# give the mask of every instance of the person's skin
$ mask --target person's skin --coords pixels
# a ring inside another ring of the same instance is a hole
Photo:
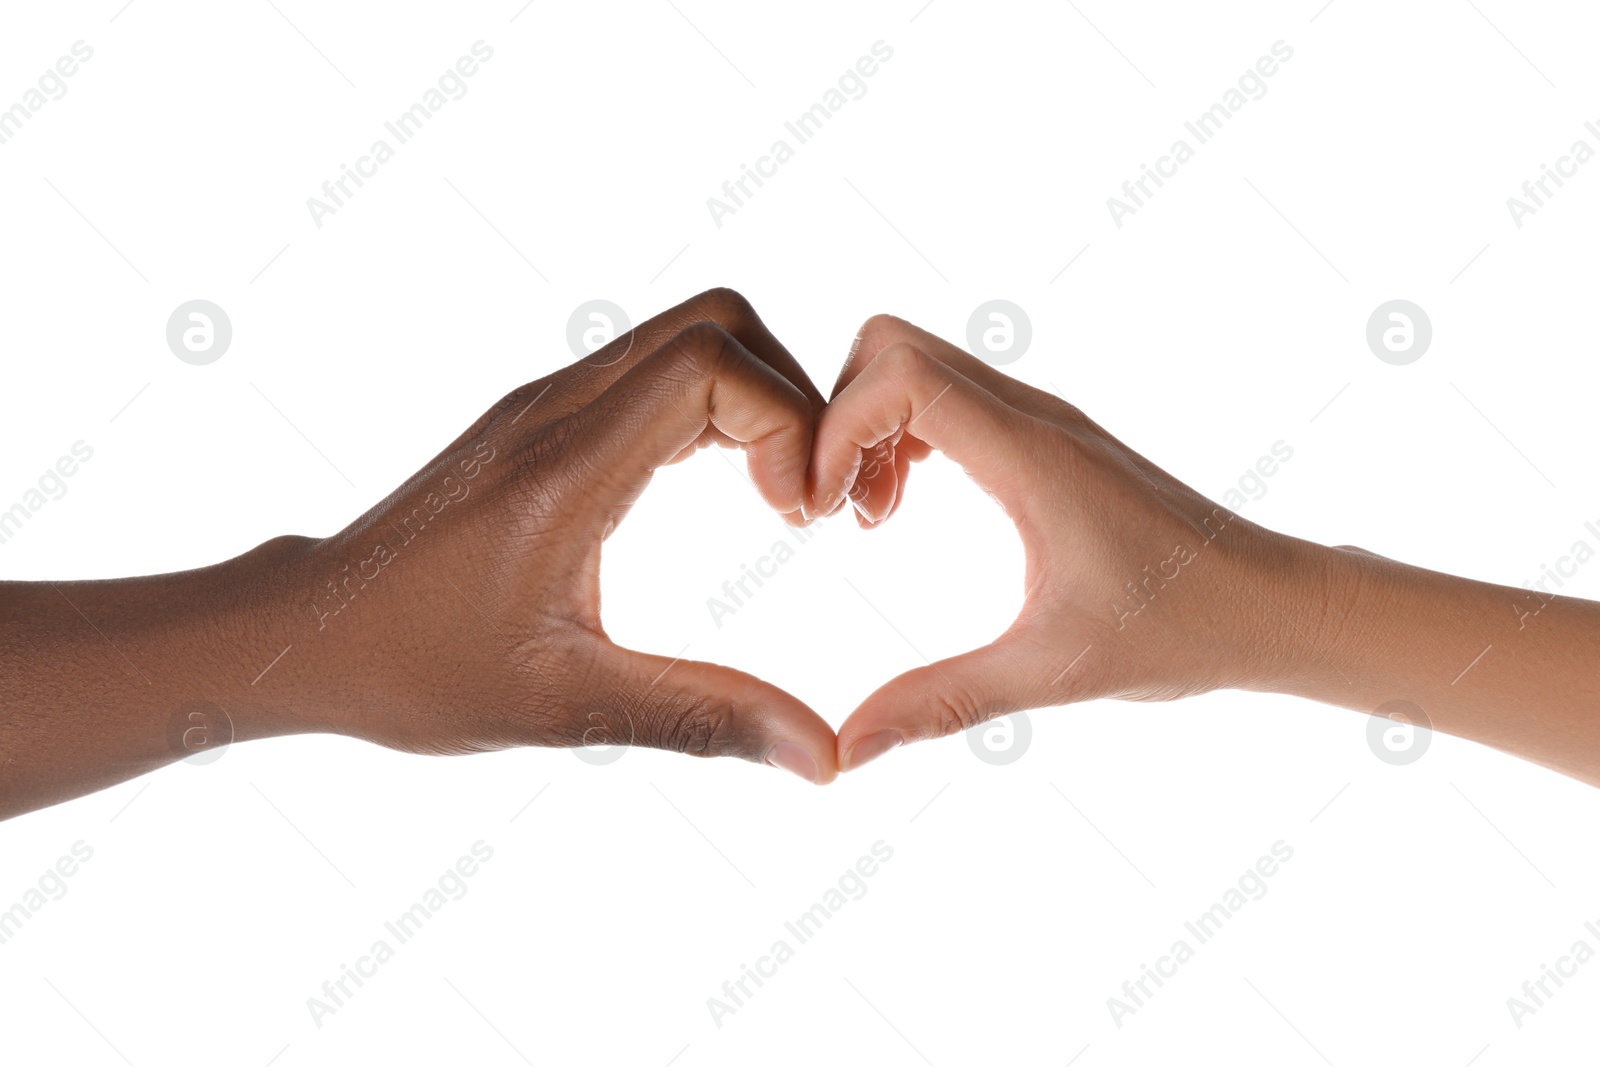
[[[1010,378],[984,362],[909,323],[881,315],[865,325],[816,428],[811,474],[818,514],[832,514],[851,498],[865,527],[884,521],[903,499],[909,464],[936,449],[961,465],[1015,522],[1026,553],[1025,604],[1010,629],[986,647],[905,673],[874,691],[838,730],[839,767],[849,771],[899,744],[951,734],[1010,711],[1102,698],[1157,701],[1229,687],[1292,694],[1369,713],[1398,698],[1418,706],[1436,729],[1478,741],[1600,786],[1600,604],[1438,574],[1348,546],[1326,547],[1264,529],[1221,508],[1123,445],[1069,403]]]
[[[208,744],[306,732],[337,732],[417,753],[468,753],[519,745],[640,744],[772,763],[821,783],[901,743],[952,733],[1014,710],[1100,698],[1163,700],[1226,687],[1285,692],[1370,712],[1397,698],[1422,706],[1433,725],[1600,785],[1599,692],[1588,663],[1600,643],[1600,605],[1440,575],[1348,547],[1328,548],[1271,532],[1229,513],[1126,448],[1068,403],[1015,381],[940,339],[892,317],[876,317],[863,328],[829,404],[738,294],[717,289],[653,319],[585,360],[509,394],[399,490],[331,538],[279,537],[229,562],[177,574],[92,582],[0,583],[0,818],[57,803],[150,771]],[[902,675],[874,691],[838,732],[790,694],[733,669],[620,649],[606,638],[597,612],[600,546],[658,469],[709,443],[744,447],[758,492],[792,522],[854,504],[868,527],[884,521],[901,501],[910,464],[937,448],[961,464],[1015,521],[1027,555],[1026,600],[1018,619],[993,645]]]
[[[0,819],[60,802],[147,772],[228,737],[238,741],[304,732],[341,733],[415,753],[457,754],[522,745],[636,744],[773,763],[819,783],[836,776],[834,732],[815,712],[781,689],[729,668],[621,649],[606,638],[599,615],[600,546],[660,468],[708,444],[735,445],[747,453],[752,481],[765,501],[794,522],[802,521],[812,429],[823,397],[739,295],[715,289],[645,323],[584,360],[508,394],[411,479],[347,528],[327,538],[280,536],[233,560],[192,571],[119,580],[0,583]]]

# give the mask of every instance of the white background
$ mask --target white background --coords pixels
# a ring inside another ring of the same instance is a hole
[[[104,0],[95,4],[7,6],[0,29],[0,106],[10,106],[78,39],[95,55],[0,152],[4,350],[0,509],[81,438],[95,455],[0,553],[3,578],[88,578],[181,569],[229,557],[279,533],[331,534],[388,492],[506,390],[570,362],[564,323],[581,301],[605,297],[640,320],[712,284],[740,288],[826,391],[861,319],[890,310],[962,344],[971,309],[999,296],[1028,310],[1035,337],[1010,373],[1061,393],[1177,476],[1218,497],[1280,440],[1294,453],[1242,513],[1284,531],[1517,586],[1593,535],[1594,250],[1600,162],[1589,164],[1519,230],[1504,202],[1600,118],[1593,12],[1578,4],[1332,2],[1207,4],[813,3],[787,9],[732,3],[341,5]],[[1589,964],[1519,1029],[1505,1003],[1600,920],[1599,793],[1513,758],[1440,735],[1418,763],[1394,768],[1368,751],[1364,716],[1283,698],[1221,693],[1162,707],[1108,703],[1031,712],[1032,744],[1007,767],[983,763],[960,736],[898,752],[822,791],[766,768],[637,750],[597,768],[562,750],[429,760],[325,736],[257,742],[0,825],[0,909],[11,906],[80,839],[94,857],[0,951],[0,1058],[29,1063],[676,1063],[1159,1063],[1576,1063],[1596,1045],[1600,962]],[[1020,603],[1021,550],[999,511],[942,459],[917,470],[906,505],[885,530],[826,524],[751,604],[716,628],[704,601],[783,534],[727,457],[707,454],[662,474],[606,550],[605,619],[624,643],[742,666],[796,692],[835,723],[887,676],[998,634]],[[317,229],[304,205],[481,38],[495,56],[346,206]],[[1120,230],[1105,204],[1280,39],[1295,53],[1249,104]],[[720,229],[704,204],[881,39],[894,58]],[[1280,839],[1294,855],[1226,928],[1119,1029],[1106,1005]],[[715,1025],[706,1004],[880,839],[894,858],[738,1012]],[[494,858],[342,1008],[316,1026],[306,1004],[480,839]],[[212,366],[184,365],[165,346],[167,315],[194,297],[227,309],[235,341]],[[1418,363],[1391,367],[1366,349],[1367,315],[1393,297],[1427,309],[1435,340]],[[1561,591],[1600,596],[1600,562]]]

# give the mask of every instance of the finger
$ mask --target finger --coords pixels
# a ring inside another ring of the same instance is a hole
[[[947,365],[912,346],[900,343],[885,350],[831,402],[817,422],[810,475],[819,513],[827,514],[862,470],[860,455],[901,432],[947,454],[1000,502],[1016,521],[1030,508],[1031,470],[1043,461],[1038,450],[1049,446],[1041,424],[1006,404]]]
[[[838,772],[834,731],[815,711],[790,694],[748,674],[726,667],[702,662],[668,658],[613,646],[608,658],[608,714],[624,713],[625,723],[607,722],[605,743],[631,743],[703,756],[733,756],[778,767],[820,785],[832,780]],[[579,743],[593,743],[592,735]]]
[[[896,434],[893,438],[863,452],[861,464],[848,494],[857,514],[858,523],[864,528],[870,528],[882,522],[892,510],[899,493],[901,468],[897,454],[897,439],[903,439],[903,434]]]
[[[575,475],[567,506],[614,526],[642,492],[652,473],[701,441],[708,433],[739,444],[747,454],[751,480],[767,503],[784,515],[798,511],[805,499],[813,420],[811,402],[793,383],[719,327],[701,322],[687,327],[626,374],[561,427],[559,460]]]
[[[993,644],[901,674],[876,690],[850,715],[837,734],[840,772],[854,769],[896,747],[917,741],[946,736],[1012,712],[1067,701],[1066,691],[1053,692],[1048,680],[1041,675],[1037,652],[1030,653],[1024,644],[1004,637]]]
[[[858,333],[834,388],[833,396],[837,397],[881,356],[896,345],[909,344],[945,364],[1008,405],[1032,417],[1100,443],[1104,447],[1119,453],[1148,479],[1159,481],[1170,476],[1144,457],[1130,449],[1074,405],[1055,395],[1011,378],[988,363],[907,321],[888,315],[877,315],[868,320]],[[900,473],[896,506],[905,493],[905,472]],[[910,435],[900,447],[919,448],[921,443]],[[923,457],[914,453],[914,460]]]
[[[877,463],[869,463],[869,457],[863,457],[863,468],[850,492],[851,499],[857,503],[858,519],[864,529],[881,525],[896,511],[905,498],[905,487],[911,465],[926,458],[932,451],[929,446],[906,432],[890,445],[884,445],[873,451]]]
[[[900,444],[896,447],[895,464],[897,475],[897,493],[888,513],[882,521],[886,521],[899,507],[905,498],[905,486],[911,464],[927,457],[931,450],[922,442],[909,438],[903,438]]]
[[[896,512],[905,499],[907,478],[912,464],[924,460],[932,451],[927,444],[906,433],[893,447],[892,457],[893,480],[881,474],[867,493],[882,496],[884,504],[868,505],[871,513],[881,516],[874,521],[870,520],[858,510],[858,523],[864,528],[874,528],[880,525]]]
[[[740,342],[755,357],[770,366],[797,388],[818,412],[826,402],[806,372],[763,323],[750,301],[732,289],[710,289],[646,321],[561,371],[560,398],[549,409],[556,418],[583,408],[647,357],[689,326],[701,322],[717,325]]]
[[[887,349],[895,344],[910,344],[944,363],[1005,402],[1041,418],[1050,418],[1074,409],[1060,398],[1015,379],[953,344],[911,323],[891,315],[876,315],[863,324],[842,367],[832,393],[836,397]]]
[[[724,328],[753,354],[777,370],[808,398],[814,413],[824,407],[825,399],[801,366],[769,330],[746,298],[732,289],[716,288],[701,293],[623,333],[590,355],[508,393],[487,410],[430,462],[437,462],[456,453],[486,431],[493,430],[500,439],[525,434],[580,410],[628,371],[686,327],[696,322],[711,322]]]
[[[908,436],[904,436],[893,450],[891,466],[892,476],[880,475],[869,492],[880,496],[883,502],[872,504],[870,513],[880,517],[870,520],[858,509],[857,519],[862,528],[876,528],[888,520],[898,509],[905,498],[905,488],[910,466],[913,462],[914,449],[920,448],[920,454],[916,454],[916,460],[926,458],[930,451],[927,446]]]

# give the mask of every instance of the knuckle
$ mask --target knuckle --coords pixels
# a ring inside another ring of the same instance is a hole
[[[917,328],[909,321],[888,313],[878,313],[866,319],[859,329],[851,350],[850,361],[854,362],[859,359],[875,362],[886,354],[892,355],[894,350],[905,345],[917,336]]]
[[[558,385],[562,379],[555,374],[551,374],[524,384],[505,394],[492,410],[492,413],[509,414],[517,415],[531,408],[536,400],[543,398],[552,387]]]
[[[1082,410],[1070,402],[1051,393],[1040,391],[1047,420],[1068,431],[1093,433],[1102,432]]]
[[[882,366],[884,372],[892,375],[904,381],[917,381],[933,376],[935,360],[920,349],[910,344],[903,343],[890,345],[878,357],[877,363]]]
[[[561,441],[568,436],[557,427],[539,433],[504,450],[505,459],[499,471],[485,485],[484,505],[492,510],[494,526],[502,523],[523,530],[543,530],[554,526],[559,514],[560,498],[571,456],[565,455]],[[471,491],[476,498],[479,489]]]
[[[563,452],[572,435],[570,425],[562,423],[548,428],[543,432],[531,436],[512,450],[510,467],[515,483],[535,482],[547,473],[547,469]]]
[[[523,444],[513,455],[513,483],[524,488],[533,495],[539,497],[559,495],[559,490],[575,477],[580,480],[593,464],[589,451],[577,446],[581,426],[569,418],[552,425]]]
[[[933,703],[934,718],[938,728],[938,736],[946,736],[962,732],[992,717],[988,709],[975,700],[964,690],[952,690],[935,696]]]
[[[660,357],[676,371],[695,376],[709,373],[719,366],[728,353],[732,336],[716,322],[702,320],[687,325],[675,336],[672,343],[664,349]]]
[[[754,319],[755,311],[752,303],[738,291],[727,287],[715,287],[699,294],[690,301],[690,310],[695,314],[732,328],[736,328]]]
[[[862,346],[868,353],[903,335],[912,327],[907,321],[889,313],[879,313],[871,316],[863,323],[857,335],[862,339]]]
[[[727,711],[707,698],[695,698],[685,704],[664,712],[657,720],[656,744],[661,748],[689,755],[708,757],[722,755],[731,747],[733,736],[732,721]]]

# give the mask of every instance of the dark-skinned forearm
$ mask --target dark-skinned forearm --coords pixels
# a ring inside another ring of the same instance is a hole
[[[279,538],[233,560],[190,571],[114,580],[0,583],[0,677],[5,681],[0,716],[0,818],[77,797],[156,769],[209,745],[323,728],[310,707],[251,684],[275,653],[271,641],[280,629],[281,584],[292,570],[283,564],[309,543],[299,538]]]

